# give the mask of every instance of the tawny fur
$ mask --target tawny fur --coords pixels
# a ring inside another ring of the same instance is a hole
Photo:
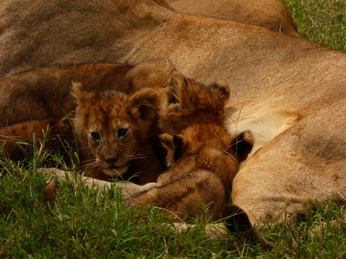
[[[268,29],[274,31],[297,37],[299,37],[296,26],[291,15],[285,6],[278,0],[200,0],[197,2],[193,0],[166,0],[166,2],[179,12],[190,14],[201,15],[243,23],[253,25],[260,26]]]
[[[47,176],[49,180],[55,178],[61,183],[72,183],[81,186],[90,190],[96,190],[102,193],[107,192],[112,188],[116,187],[125,197],[130,196],[149,189],[153,188],[157,183],[148,183],[144,185],[140,185],[130,182],[115,182],[111,183],[111,182],[88,177],[81,175],[75,175],[71,178],[71,172],[67,172],[56,168],[38,168],[37,171]]]
[[[277,136],[271,136],[266,145],[258,150],[236,176],[233,185],[233,201],[250,215],[252,222],[275,221],[284,220],[287,213],[300,213],[311,200],[322,202],[334,195],[341,204],[345,204],[346,190],[346,153],[344,142],[346,135],[344,124],[346,103],[346,55],[307,40],[273,32],[262,28],[228,21],[174,12],[152,0],[121,0],[117,1],[103,0],[75,1],[59,0],[47,1],[5,0],[0,7],[0,56],[2,61],[0,65],[0,76],[45,66],[105,62],[124,62],[135,64],[150,59],[167,58],[185,75],[207,85],[216,82],[224,82],[231,86],[232,100],[231,121],[243,121],[247,119],[258,119],[272,110],[296,115],[298,119]]]
[[[86,161],[92,161],[96,159],[97,165],[101,167],[103,173],[109,176],[120,176],[130,173],[136,181],[136,173],[140,184],[156,181],[157,177],[161,171],[160,167],[151,145],[150,140],[152,124],[157,112],[156,111],[159,104],[159,98],[155,91],[150,89],[143,89],[129,96],[119,92],[110,91],[106,91],[99,93],[91,93],[85,92],[80,82],[73,85],[73,91],[77,99],[77,104],[76,115],[73,120],[75,133],[78,138],[81,153]],[[93,173],[93,164],[86,167]]]
[[[216,84],[212,84],[207,86],[190,79],[186,78],[179,72],[174,72],[171,76],[166,91],[166,97],[161,99],[161,107],[159,111],[159,118],[158,127],[164,132],[172,134],[176,134],[178,133],[189,125],[196,123],[214,123],[220,126],[224,124],[225,114],[225,107],[228,103],[230,95],[229,87],[227,86]]]

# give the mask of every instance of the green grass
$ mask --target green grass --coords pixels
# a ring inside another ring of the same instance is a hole
[[[303,37],[312,41],[320,43],[332,49],[340,50],[346,52],[346,0],[281,0],[290,11],[298,27],[298,31]]]
[[[106,257],[117,258],[166,258],[181,257],[216,258],[346,258],[346,224],[344,220],[333,226],[333,220],[346,218],[346,210],[329,203],[318,206],[316,210],[309,211],[302,220],[298,219],[289,223],[264,226],[259,229],[261,234],[277,246],[272,250],[266,250],[261,247],[247,244],[231,235],[215,240],[205,237],[202,223],[197,221],[198,227],[179,234],[169,228],[169,220],[153,209],[143,212],[124,207],[120,195],[114,189],[103,195],[71,184],[58,185],[56,206],[52,209],[44,199],[42,191],[46,183],[45,177],[35,172],[35,168],[39,167],[44,154],[36,155],[27,165],[4,162],[4,168],[0,170],[0,258],[65,258],[102,258]],[[346,1],[292,0],[284,0],[285,4],[289,7],[298,25],[300,33],[307,39],[321,43],[331,48],[346,51],[345,28]]]
[[[197,220],[198,227],[179,234],[168,228],[170,222],[156,210],[138,211],[124,207],[120,194],[113,189],[107,193],[102,194],[82,188],[78,185],[68,184],[60,185],[57,189],[57,198],[55,208],[51,208],[44,199],[42,190],[46,183],[46,179],[41,175],[32,171],[29,167],[24,170],[20,167],[12,167],[11,172],[1,175],[0,188],[0,257],[8,257],[19,258],[31,256],[35,258],[58,257],[79,258],[83,257],[94,258],[110,257],[117,258],[123,257],[130,258],[146,257],[150,258],[163,257],[233,258],[238,257],[289,258],[342,258],[346,251],[346,223],[342,222],[337,227],[333,227],[330,222],[335,219],[345,218],[346,214],[345,210],[328,203],[318,207],[317,211],[310,211],[303,220],[296,220],[295,222],[262,227],[260,231],[265,237],[276,244],[275,248],[269,251],[257,246],[245,244],[234,236],[229,235],[215,241],[204,236],[203,224]],[[315,229],[322,224],[326,225],[320,230]]]

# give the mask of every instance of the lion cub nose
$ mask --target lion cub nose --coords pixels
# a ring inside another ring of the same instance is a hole
[[[114,157],[105,158],[105,161],[110,164],[111,164],[115,163],[118,159],[118,156]]]

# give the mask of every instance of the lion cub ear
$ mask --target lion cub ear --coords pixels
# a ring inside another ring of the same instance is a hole
[[[167,133],[164,133],[159,136],[162,147],[166,150],[167,154],[166,155],[166,165],[168,168],[172,166],[183,154],[185,143],[184,145],[184,140],[181,136],[177,135],[171,135]]]
[[[210,85],[210,87],[216,90],[220,101],[224,102],[224,103],[229,100],[230,96],[230,89],[228,85],[220,84],[215,83],[215,84]]]
[[[149,121],[153,120],[156,115],[158,109],[160,104],[160,100],[158,95],[156,91],[150,88],[144,88],[139,90],[129,97],[129,106],[131,115],[136,119],[140,119],[144,121]]]
[[[254,143],[254,139],[253,135],[250,130],[249,132],[248,130],[242,132],[237,135],[235,135],[231,143],[231,147],[230,148],[234,153],[238,162],[243,162],[247,158],[249,154],[252,150]]]
[[[186,107],[190,106],[191,102],[193,103],[193,100],[190,99],[193,98],[193,94],[191,92],[191,88],[190,90],[188,85],[189,85],[188,81],[182,73],[178,72],[173,72],[168,81],[168,86],[171,96],[171,97],[169,101],[170,104],[175,103],[179,103],[182,107]]]
[[[76,99],[77,106],[84,106],[82,105],[89,103],[87,102],[88,92],[86,92],[84,86],[79,82],[72,82],[72,94]]]

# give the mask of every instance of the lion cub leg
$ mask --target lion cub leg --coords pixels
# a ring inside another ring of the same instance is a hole
[[[192,172],[170,182],[162,184],[147,191],[141,193],[127,200],[127,205],[139,207],[148,204],[156,206],[172,212],[170,215],[181,219],[187,216],[189,218],[202,215],[205,208],[208,208],[208,214],[213,216],[213,218],[220,218],[223,213],[223,207],[227,198],[225,189],[220,178],[216,175],[208,170],[199,169]]]

